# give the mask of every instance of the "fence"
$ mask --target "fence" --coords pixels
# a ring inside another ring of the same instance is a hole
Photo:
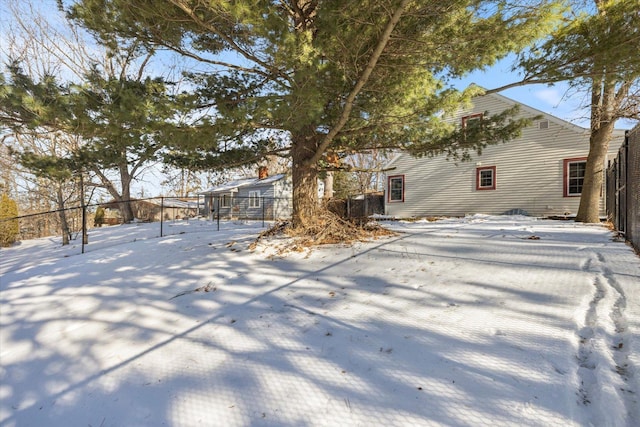
[[[250,220],[262,228],[266,227],[266,221],[272,218],[277,206],[277,200],[262,197],[259,201],[234,200],[228,210],[228,215],[224,215],[224,209],[211,210],[203,197],[193,198],[174,198],[156,197],[87,205],[31,214],[0,220],[2,222],[14,222],[18,224],[18,233],[17,240],[24,240],[62,235],[61,242],[66,243],[80,241],[82,254],[85,252],[85,245],[89,244],[88,231],[102,228],[106,232],[101,232],[101,246],[105,245],[104,241],[112,240],[115,245],[123,239],[109,239],[102,235],[108,232],[109,226],[119,225],[130,222],[134,225],[155,224],[147,227],[131,227],[125,239],[136,239],[160,237],[170,234],[181,234],[192,228],[181,226],[185,223],[199,221],[199,230],[221,230],[220,220]],[[134,217],[133,221],[127,221],[125,212]],[[221,200],[217,199],[217,206],[221,206]]]
[[[222,195],[207,195],[191,198],[179,198],[159,197],[109,202],[69,208],[20,216],[0,221],[14,221],[18,223],[19,234],[17,240],[24,240],[62,235],[62,242],[75,244],[80,239],[83,253],[87,244],[96,242],[87,235],[90,229],[105,228],[105,232],[100,234],[100,239],[116,242],[115,235],[110,238],[103,236],[109,233],[106,228],[130,222],[139,225],[150,223],[158,224],[157,227],[133,227],[125,234],[132,239],[159,237],[169,234],[183,233],[194,227],[179,227],[177,223],[192,220],[199,220],[203,222],[197,226],[202,230],[220,230],[222,222],[243,221],[253,222],[253,226],[265,228],[267,221],[283,220],[290,219],[292,214],[292,202],[290,198],[261,197],[246,197]],[[372,215],[384,213],[384,198],[382,194],[375,193],[342,199],[334,199],[329,204],[329,209],[344,218],[367,218]],[[97,246],[104,246],[103,242]]]
[[[384,195],[376,193],[375,193],[356,196],[351,196],[345,199],[332,199],[329,203],[329,208],[331,211],[344,218],[366,218],[376,214],[384,214]]]
[[[292,212],[292,202],[290,198],[265,197],[255,196],[249,197],[222,195],[206,195],[203,200],[204,215],[211,219],[219,221],[220,219],[243,220],[254,220],[269,221],[285,219],[290,219]]]
[[[607,169],[607,193],[606,206],[608,218],[612,221],[616,229],[625,235],[626,239],[638,250],[640,250],[640,125],[626,132],[624,145],[620,149],[618,155],[609,165]]]

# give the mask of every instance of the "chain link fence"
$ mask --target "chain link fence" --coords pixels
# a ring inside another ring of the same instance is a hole
[[[624,234],[626,239],[640,252],[640,125],[626,133],[625,144],[621,147],[617,156],[609,165],[607,169],[607,194],[606,207],[608,217],[618,231]]]
[[[59,239],[61,244],[81,245],[81,252],[85,253],[85,246],[97,242],[92,236],[96,236],[101,247],[132,241],[194,231],[217,231],[235,227],[246,226],[249,222],[254,227],[264,228],[268,226],[267,221],[274,220],[278,207],[278,200],[264,197],[258,200],[232,199],[229,206],[225,208],[221,199],[213,199],[214,205],[208,204],[204,197],[177,198],[160,197],[107,202],[25,215],[0,220],[4,224],[12,224],[18,231],[15,241],[20,241],[48,237]],[[113,232],[110,238],[109,230],[116,226],[129,226],[127,233]]]
[[[179,198],[159,197],[108,202],[31,214],[0,220],[0,226],[4,223],[17,224],[18,233],[15,240],[20,241],[54,236],[63,245],[80,245],[83,254],[86,246],[90,244],[91,250],[137,240],[191,232],[217,231],[246,226],[265,228],[275,221],[291,219],[292,203],[291,198],[257,197],[244,197],[224,195],[207,195],[198,197]],[[332,201],[328,208],[344,218],[363,219],[384,211],[384,200],[381,194],[370,194]],[[126,231],[110,232],[111,227],[130,226]]]
[[[251,220],[268,221],[287,220],[291,218],[292,210],[292,202],[290,198],[265,197],[255,196],[246,197],[225,195],[208,195],[204,197],[203,202],[204,212],[210,219],[218,221],[223,220]]]
[[[351,196],[343,199],[331,199],[328,204],[328,209],[343,218],[363,220],[368,220],[372,215],[384,215],[384,197],[383,193],[374,193]]]

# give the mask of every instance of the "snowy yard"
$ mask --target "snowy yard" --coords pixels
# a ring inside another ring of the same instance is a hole
[[[468,426],[639,426],[640,422],[640,257],[603,227],[519,217],[477,216],[433,222],[387,222],[398,235],[352,246],[329,246],[301,252],[277,253],[285,239],[247,251],[261,227],[226,223],[221,231],[203,220],[172,224],[169,237],[139,239],[146,226],[151,237],[159,232],[153,223],[92,230],[85,255],[76,247],[61,247],[52,238],[27,241],[0,252],[0,425],[5,426]]]

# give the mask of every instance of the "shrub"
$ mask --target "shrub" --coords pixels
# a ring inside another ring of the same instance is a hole
[[[99,227],[100,227],[104,224],[105,220],[105,212],[103,207],[98,207],[95,213],[94,220],[94,226]]]
[[[0,197],[0,246],[5,247],[9,246],[16,241],[19,233],[19,225],[18,220],[8,220],[6,219],[17,217],[18,213],[17,203],[6,194],[2,194]]]

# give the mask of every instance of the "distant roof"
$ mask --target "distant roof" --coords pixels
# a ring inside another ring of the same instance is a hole
[[[164,197],[153,197],[155,198],[139,199],[130,199],[130,202],[135,203],[146,203],[153,204],[159,206],[163,206],[167,208],[197,208],[199,204],[195,201],[188,201],[182,200],[178,198]],[[120,203],[112,199],[110,201],[100,204],[101,207],[108,209],[117,209]]]
[[[188,201],[182,200],[175,198],[169,198],[166,197],[162,198],[156,198],[148,200],[150,202],[159,206],[161,205],[167,208],[187,208],[191,209],[199,207],[197,201]]]
[[[231,181],[208,189],[204,191],[197,193],[200,194],[211,194],[229,192],[235,192],[241,187],[254,186],[258,186],[267,185],[282,179],[287,175],[283,174],[278,174],[276,175],[266,177],[268,178],[260,179],[257,177],[240,179]]]

